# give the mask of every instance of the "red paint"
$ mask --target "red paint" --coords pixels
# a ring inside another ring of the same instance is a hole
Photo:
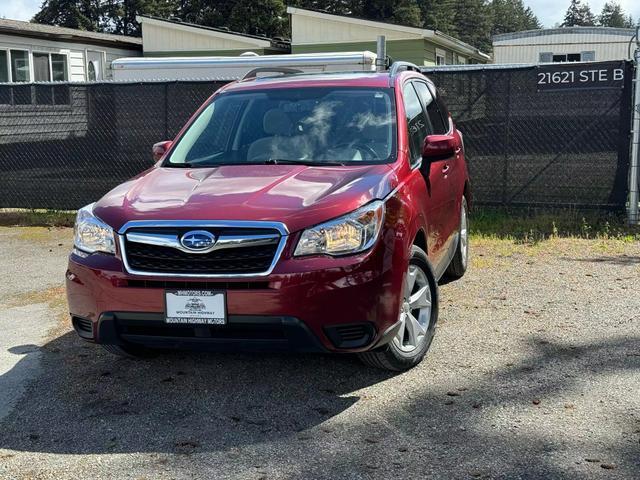
[[[412,79],[425,79],[417,73],[403,72],[392,81],[396,96],[397,132],[397,150],[394,163],[362,166],[315,167],[292,165],[240,165],[211,168],[162,168],[160,163],[114,189],[97,202],[94,213],[117,231],[126,222],[136,220],[263,220],[283,222],[291,233],[280,260],[271,275],[253,280],[269,282],[269,288],[258,290],[227,290],[228,315],[263,315],[294,316],[304,322],[328,349],[333,349],[322,329],[323,325],[369,321],[376,325],[378,335],[398,320],[399,296],[411,246],[419,233],[426,238],[429,257],[436,271],[442,271],[460,222],[460,204],[468,177],[460,133],[452,125],[448,135],[432,135],[426,143],[422,168],[411,168],[408,159],[408,134],[402,95],[402,84]],[[163,312],[163,289],[129,288],[126,280],[143,278],[125,273],[119,255],[94,254],[85,258],[70,256],[67,290],[71,314],[97,321],[102,311]],[[300,233],[303,229],[350,212],[372,200],[387,198],[385,223],[376,244],[368,251],[357,255],[338,258],[324,256],[300,258],[291,257]],[[368,86],[389,87],[389,74],[323,75],[238,82],[225,87],[220,91],[315,86]],[[172,144],[164,144],[164,150],[172,148]]]

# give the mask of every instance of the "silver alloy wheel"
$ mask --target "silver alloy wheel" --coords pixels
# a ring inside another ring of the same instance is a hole
[[[461,214],[460,235],[459,239],[462,265],[466,269],[468,258],[468,222],[467,213],[466,202],[462,201]]]
[[[418,266],[414,265],[410,265],[406,277],[402,305],[400,315],[401,326],[393,341],[396,347],[403,352],[407,353],[417,349],[425,339],[431,318],[432,301],[431,291],[427,277],[424,271]]]

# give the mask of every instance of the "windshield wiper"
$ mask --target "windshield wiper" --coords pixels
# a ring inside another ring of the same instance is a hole
[[[295,165],[318,166],[344,166],[345,164],[341,162],[327,162],[307,160],[297,159],[277,159],[271,158],[264,161],[264,164],[271,165]]]

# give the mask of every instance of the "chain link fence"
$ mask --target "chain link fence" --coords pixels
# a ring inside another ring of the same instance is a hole
[[[435,82],[448,105],[459,129],[463,132],[474,196],[481,204],[517,206],[567,206],[623,209],[627,202],[633,68],[632,62],[603,62],[576,65],[457,67],[424,70]]]
[[[632,65],[626,62],[624,81],[616,86],[542,91],[537,83],[537,67],[511,68],[440,69],[426,72],[438,85],[464,137],[476,204],[510,205],[566,205],[602,208],[624,208],[627,195]],[[67,209],[76,209],[99,198],[112,188],[151,166],[151,147],[153,143],[174,137],[192,113],[224,82],[185,82],[0,85],[0,207]]]
[[[151,147],[156,142],[174,137],[190,116],[223,83],[207,82],[127,83],[0,85],[0,105],[0,207],[67,209],[76,209],[97,200],[112,188],[153,165]]]

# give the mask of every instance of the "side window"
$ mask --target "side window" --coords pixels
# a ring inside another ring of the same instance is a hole
[[[424,111],[412,83],[406,83],[403,89],[403,96],[407,122],[411,160],[412,166],[421,158],[424,141],[430,130],[430,125],[424,113]]]
[[[422,82],[415,82],[414,85],[421,101],[427,112],[428,117],[433,129],[433,133],[440,134],[446,134],[448,129],[447,125],[439,109],[437,104],[434,99],[426,84]]]

